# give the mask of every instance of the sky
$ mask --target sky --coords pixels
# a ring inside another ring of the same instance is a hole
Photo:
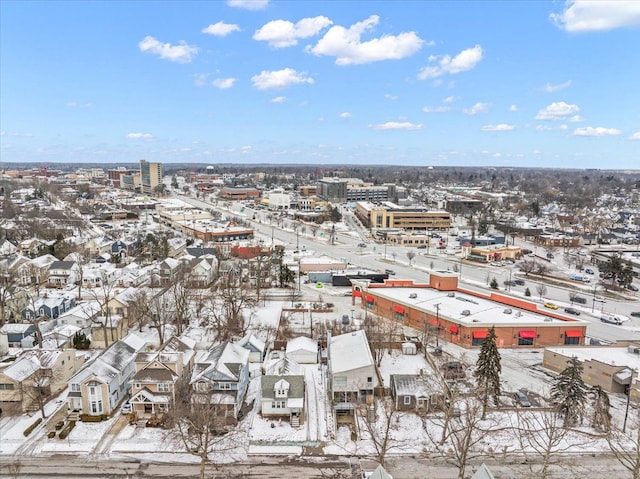
[[[138,161],[258,164],[468,166],[499,166],[640,169],[640,1],[342,1],[242,0],[182,2],[126,1],[69,2],[0,0],[0,153],[2,162],[95,162],[107,164]]]

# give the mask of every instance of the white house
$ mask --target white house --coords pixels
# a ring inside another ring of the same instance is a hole
[[[332,337],[329,332],[328,343],[328,385],[334,405],[334,412],[336,416],[354,416],[356,404],[370,402],[373,398],[374,388],[380,385],[375,365],[364,330],[356,331]]]
[[[314,364],[318,362],[318,342],[308,337],[302,336],[297,338],[292,339],[287,342],[286,351],[286,356],[291,359],[300,364]]]
[[[48,275],[48,282],[51,287],[63,287],[67,285],[74,284],[78,278],[78,273],[79,267],[77,263],[72,261],[55,261],[49,266]]]
[[[298,427],[303,420],[304,416],[305,381],[302,375],[298,376],[288,375],[286,376],[263,376],[261,379],[261,412],[263,417],[288,417],[292,427]]]

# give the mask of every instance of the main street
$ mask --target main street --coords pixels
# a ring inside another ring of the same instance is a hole
[[[344,259],[354,268],[378,270],[393,269],[395,277],[413,279],[419,282],[426,282],[430,272],[439,270],[457,272],[464,287],[484,292],[488,292],[490,280],[496,277],[502,293],[523,297],[527,287],[531,294],[530,300],[542,303],[546,301],[555,302],[562,308],[571,304],[570,293],[577,293],[587,298],[587,305],[572,305],[582,312],[579,318],[590,322],[587,332],[588,337],[605,342],[613,342],[621,340],[640,340],[640,318],[630,317],[631,312],[640,310],[640,303],[636,300],[607,297],[604,303],[593,301],[595,296],[593,288],[577,286],[524,276],[515,265],[504,267],[496,267],[464,261],[434,248],[427,250],[368,242],[364,248],[359,247],[366,231],[354,224],[352,232],[338,232],[335,244],[330,243],[328,229],[321,229],[322,236],[304,235],[293,231],[293,219],[283,218],[283,228],[268,222],[268,214],[262,210],[254,209],[239,203],[232,203],[229,209],[186,196],[177,196],[184,202],[200,208],[217,210],[226,215],[241,217],[250,222],[258,237],[263,238],[268,243],[271,237],[290,247],[304,249],[308,255],[326,255],[339,259]],[[600,322],[601,312],[620,314],[630,319],[620,326]],[[525,279],[526,284],[522,286],[509,286],[505,292],[504,281],[517,278]],[[409,251],[416,253],[410,264],[407,255]],[[543,298],[538,293],[538,286],[544,287]]]

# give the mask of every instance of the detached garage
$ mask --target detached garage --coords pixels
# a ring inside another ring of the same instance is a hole
[[[316,364],[318,361],[318,342],[310,338],[302,336],[288,341],[286,349],[286,357],[300,364]]]

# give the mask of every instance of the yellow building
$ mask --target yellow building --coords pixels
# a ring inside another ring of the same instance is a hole
[[[404,208],[390,202],[385,202],[378,204],[374,204],[370,202],[363,201],[356,203],[356,209],[355,214],[365,225],[373,229],[389,229],[418,230],[448,231],[451,225],[451,214],[442,210],[429,210],[425,208],[414,207],[412,208]]]

